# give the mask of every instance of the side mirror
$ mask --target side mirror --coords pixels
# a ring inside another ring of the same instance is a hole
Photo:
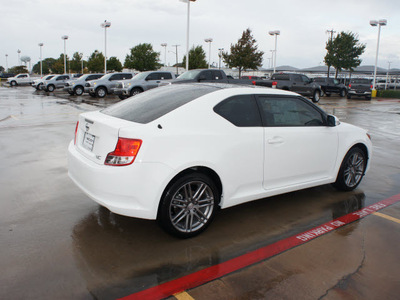
[[[331,115],[328,115],[327,118],[327,125],[330,127],[334,127],[340,124],[340,123],[339,119],[335,116]]]

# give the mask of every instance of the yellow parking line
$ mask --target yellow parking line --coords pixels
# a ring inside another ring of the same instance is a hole
[[[377,212],[373,213],[373,214],[381,217],[386,219],[400,224],[400,219],[395,218],[378,212]]]
[[[187,292],[184,291],[176,294],[174,294],[174,296],[175,298],[179,300],[194,300],[194,298],[190,296]]]

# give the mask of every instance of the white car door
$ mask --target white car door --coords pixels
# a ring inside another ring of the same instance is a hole
[[[264,177],[263,186],[266,190],[270,190],[286,188],[296,185],[300,185],[325,180],[332,176],[332,172],[336,163],[338,147],[338,136],[336,128],[326,126],[322,113],[306,99],[294,96],[257,96],[263,119],[264,126]]]

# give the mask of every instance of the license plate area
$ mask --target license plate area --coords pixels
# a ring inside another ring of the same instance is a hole
[[[82,145],[84,148],[90,151],[93,151],[93,149],[95,141],[95,136],[87,132],[85,132]]]

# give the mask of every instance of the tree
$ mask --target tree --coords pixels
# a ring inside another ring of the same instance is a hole
[[[15,66],[9,69],[9,73],[13,74],[28,73],[29,73],[26,67],[27,66],[20,65],[22,66]]]
[[[88,61],[87,66],[89,71],[98,73],[100,72],[104,72],[104,55],[100,52],[97,50],[95,50],[91,55]]]
[[[326,47],[327,53],[324,59],[327,66],[332,66],[336,68],[335,79],[338,75],[338,72],[343,69],[353,71],[356,67],[360,65],[362,61],[359,57],[364,53],[366,46],[367,45],[359,43],[358,35],[351,32],[343,32],[343,31],[334,38],[326,43]]]
[[[123,68],[122,65],[122,64],[118,59],[117,57],[110,57],[107,61],[107,70],[121,72]]]
[[[58,59],[54,61],[54,62],[50,68],[52,73],[59,74],[63,74],[64,72],[64,54],[62,53]],[[66,72],[69,73],[68,55],[66,55]]]
[[[126,68],[133,69],[140,71],[144,71],[155,70],[159,68],[159,57],[160,53],[154,51],[152,45],[147,43],[143,43],[136,46],[130,49],[130,54],[127,54],[124,65]]]
[[[5,70],[6,69],[2,66],[0,66],[0,71],[2,74]]]
[[[196,69],[207,68],[208,66],[206,59],[206,55],[204,51],[202,46],[198,46],[194,47],[194,45],[191,50],[189,52],[189,70],[192,69]],[[183,58],[183,63],[182,61],[183,66],[186,66],[186,54]]]
[[[71,59],[69,65],[70,66],[70,70],[75,73],[81,73],[82,69],[82,60],[83,54],[78,52],[75,52],[72,57],[72,61]]]
[[[256,45],[256,41],[253,37],[249,28],[242,32],[242,36],[235,45],[231,44],[230,51],[232,53],[224,52],[222,53],[223,59],[226,64],[231,68],[237,68],[239,71],[239,77],[241,77],[241,73],[244,69],[245,72],[248,69],[254,70],[261,66],[263,61],[262,57],[264,53],[263,51],[258,51],[258,46]]]
[[[53,66],[56,61],[56,59],[52,58],[47,58],[43,60],[42,61],[42,70],[43,74],[49,74],[50,72],[53,68]],[[38,63],[33,66],[32,71],[35,73],[40,74],[40,60]]]

